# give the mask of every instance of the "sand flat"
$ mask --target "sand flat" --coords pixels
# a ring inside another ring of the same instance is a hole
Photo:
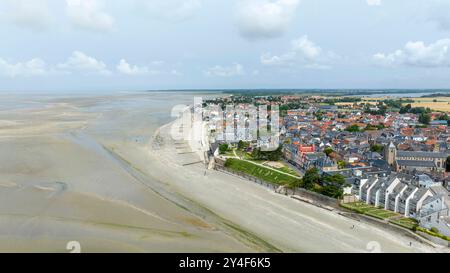
[[[121,165],[109,157],[108,153],[102,151],[103,147],[95,138],[85,133],[85,128],[90,124],[94,128],[105,126],[111,130],[97,129],[107,134],[109,138],[120,140],[115,145],[119,146],[123,136],[114,137],[111,132],[121,132],[109,119],[99,120],[109,113],[102,110],[95,111],[75,105],[80,101],[72,102],[70,98],[63,103],[44,101],[40,102],[46,107],[39,107],[35,110],[26,109],[0,113],[1,119],[9,121],[7,128],[0,128],[0,211],[0,252],[67,252],[65,246],[68,241],[76,240],[81,243],[83,251],[90,252],[173,252],[188,251],[197,252],[252,251],[247,245],[229,236],[190,212],[163,198],[128,174]],[[89,104],[89,108],[97,105],[96,97],[92,97],[82,101]],[[116,112],[112,110],[109,118],[114,118]]]

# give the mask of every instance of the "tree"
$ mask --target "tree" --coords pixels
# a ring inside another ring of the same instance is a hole
[[[343,176],[340,174],[335,174],[331,175],[327,175],[323,177],[322,182],[323,185],[337,185],[342,186],[346,183],[345,180],[344,176]]]
[[[450,155],[448,158],[447,156],[446,165],[446,171],[449,172],[450,172]]]
[[[296,180],[292,182],[292,183],[288,185],[289,188],[294,189],[294,192],[296,188],[299,188],[304,187],[304,183],[303,179],[296,179]]]
[[[279,108],[281,118],[282,117],[288,116],[287,115],[289,109],[289,106],[287,105],[281,105]]]
[[[349,132],[360,132],[360,129],[358,125],[354,124],[352,125],[347,127],[345,130]]]
[[[368,124],[364,130],[365,131],[372,131],[377,130],[377,127],[373,125],[369,124]]]
[[[303,184],[305,188],[309,190],[313,190],[316,184],[317,184],[320,182],[320,178],[319,171],[317,168],[312,168],[308,170],[307,170],[303,178]]]
[[[338,174],[333,174],[335,175],[327,175],[322,177],[321,182],[323,186],[321,190],[321,193],[327,196],[334,198],[342,198],[343,196],[343,189],[346,185],[346,183],[345,179],[342,175]]]
[[[249,147],[249,143],[247,142],[245,142],[241,140],[238,142],[238,149],[242,150]]]
[[[342,160],[340,160],[336,163],[338,164],[338,168],[340,169],[344,169],[346,165],[346,162]]]
[[[263,153],[267,153],[267,159],[271,161],[279,161],[281,158],[283,154],[282,153],[282,146],[280,145],[277,149],[277,150],[269,152],[265,152]]]
[[[449,116],[446,114],[442,115],[439,117],[439,120],[443,120],[448,121],[449,120]]]
[[[314,114],[316,118],[318,121],[322,121],[323,120],[323,116],[322,112],[319,111]]]
[[[241,139],[238,143],[238,149],[243,149],[244,147],[244,143]]]
[[[258,149],[253,149],[252,154],[251,153],[252,158],[258,160],[256,159],[260,159],[260,148],[256,148]]]
[[[385,125],[383,124],[374,125],[368,124],[364,130],[365,131],[369,131],[380,130],[385,129]]]
[[[229,147],[230,146],[226,143],[222,144],[219,146],[219,152],[220,154],[224,154],[228,151]]]
[[[283,154],[282,153],[282,147],[281,145],[274,151],[261,151],[261,149],[260,148],[256,149],[253,150],[252,155],[253,159],[257,160],[261,160],[278,161],[280,160]]]
[[[371,146],[371,151],[374,152],[380,153],[382,152],[384,148],[383,145],[375,144]]]
[[[328,156],[330,156],[330,153],[331,155],[334,151],[331,147],[327,147],[329,148],[324,149],[324,153]]]
[[[425,113],[421,113],[419,117],[419,122],[423,124],[428,125],[430,123],[431,119],[430,115]]]
[[[412,105],[411,104],[407,104],[406,106],[400,108],[400,109],[399,113],[402,114],[409,113],[411,111],[412,107]]]
[[[433,227],[429,230],[434,233],[439,233],[439,229],[435,228],[437,227]]]

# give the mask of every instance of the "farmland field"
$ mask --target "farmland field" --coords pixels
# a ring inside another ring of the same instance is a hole
[[[414,107],[422,107],[429,108],[433,110],[438,111],[450,112],[450,97],[438,97],[434,98],[416,98],[413,100],[416,102],[411,105]]]
[[[450,112],[450,97],[432,97],[428,98],[409,98],[407,99],[414,100],[414,103],[411,103],[412,107],[420,107],[429,108],[435,111]],[[375,98],[363,98],[363,103],[377,104],[378,101],[382,101],[388,99],[399,99],[397,98],[382,97],[379,97]],[[408,104],[409,103],[404,103],[404,105]]]

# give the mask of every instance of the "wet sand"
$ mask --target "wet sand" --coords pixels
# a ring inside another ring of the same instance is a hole
[[[83,252],[206,252],[253,251],[248,245],[230,236],[186,209],[164,198],[134,177],[125,169],[123,164],[114,159],[103,146],[118,147],[127,142],[137,146],[146,145],[150,136],[164,120],[159,120],[157,111],[170,113],[160,101],[169,100],[171,95],[151,96],[128,95],[114,97],[64,98],[50,99],[17,97],[19,106],[21,100],[32,100],[36,103],[14,109],[0,110],[0,252],[67,252],[66,245],[68,241],[80,241]],[[142,129],[142,134],[134,132],[134,128]]]
[[[79,241],[84,252],[346,252],[367,252],[369,242],[379,242],[382,252],[426,252],[443,251],[414,242],[413,247],[409,247],[410,238],[354,221],[331,212],[308,205],[274,193],[253,183],[215,171],[206,171],[203,164],[184,165],[200,160],[197,154],[178,151],[169,133],[170,111],[175,104],[192,104],[194,94],[182,93],[146,93],[140,94],[120,94],[104,96],[70,96],[0,97],[0,135],[0,252],[67,252],[66,245],[68,241]]]

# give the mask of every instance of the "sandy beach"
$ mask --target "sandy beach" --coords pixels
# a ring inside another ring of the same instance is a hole
[[[68,241],[79,241],[84,252],[206,252],[253,251],[248,246],[224,233],[194,214],[161,196],[127,172],[122,163],[113,158],[105,147],[118,147],[125,143],[132,143],[137,146],[146,145],[155,129],[165,121],[157,117],[168,109],[160,101],[170,101],[170,95],[161,95],[148,102],[155,108],[145,108],[146,96],[129,96],[76,98],[16,97],[18,107],[0,110],[0,252],[67,252],[66,245]]]
[[[415,241],[410,248],[411,238],[404,237],[390,231],[370,226],[339,215],[274,193],[251,182],[211,170],[206,171],[197,154],[187,145],[182,153],[177,149],[169,132],[174,118],[170,116],[172,107],[179,104],[192,104],[195,93],[155,93],[119,93],[112,95],[68,96],[37,95],[33,96],[0,94],[0,252],[68,252],[65,245],[70,241],[79,241],[83,252],[368,252],[370,243],[376,242],[384,252],[439,252],[447,250],[440,248],[433,248]]]

